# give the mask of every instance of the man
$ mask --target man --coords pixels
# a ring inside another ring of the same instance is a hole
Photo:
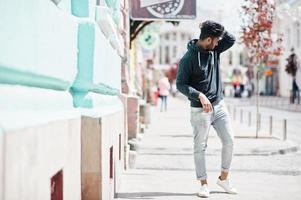
[[[219,68],[220,54],[230,48],[235,42],[234,36],[227,32],[221,24],[211,21],[206,21],[201,24],[201,33],[199,39],[193,40],[188,43],[188,50],[181,60],[179,66],[177,77],[177,87],[180,92],[187,96],[191,103],[191,124],[193,128],[194,144],[194,156],[196,175],[201,184],[201,188],[198,194],[201,197],[209,197],[210,192],[208,187],[205,160],[205,153],[210,125],[214,127],[222,143],[222,152],[221,173],[217,180],[217,184],[223,188],[228,193],[237,194],[237,190],[230,185],[228,175],[232,158],[233,146],[233,133],[228,112],[223,99],[223,91],[220,70]]]

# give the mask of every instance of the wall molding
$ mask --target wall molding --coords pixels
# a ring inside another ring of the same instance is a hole
[[[43,75],[27,71],[16,69],[17,68],[8,67],[1,65],[0,66],[0,83],[4,84],[15,85],[20,85],[24,86],[42,88],[56,90],[64,91],[68,90],[71,86],[71,83],[67,81],[57,78],[45,75]]]

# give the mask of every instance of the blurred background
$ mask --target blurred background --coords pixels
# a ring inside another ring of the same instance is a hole
[[[190,40],[199,38],[201,21],[213,20],[224,25],[226,30],[235,35],[236,44],[221,56],[221,69],[224,95],[236,135],[237,143],[233,168],[233,179],[241,193],[235,197],[226,197],[224,193],[217,191],[213,194],[213,199],[300,199],[301,169],[301,155],[299,151],[301,142],[300,122],[301,116],[300,96],[301,76],[301,0],[296,0],[144,0],[0,0],[1,17],[0,22],[0,200],[18,200],[105,199],[195,199],[196,188],[192,158],[192,132],[189,121],[189,104],[186,98],[178,92],[175,84],[179,61],[187,50],[187,44]],[[208,154],[208,170],[211,175],[218,172],[220,151],[219,142],[215,133],[211,133]]]

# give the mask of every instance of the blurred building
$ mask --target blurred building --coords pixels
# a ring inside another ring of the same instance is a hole
[[[170,23],[161,23],[160,30],[160,43],[155,52],[155,64],[161,65],[163,69],[167,69],[180,60],[187,50],[187,44],[190,40],[199,38],[200,31],[199,26],[200,23],[206,20],[213,20],[219,22],[224,25],[227,30],[235,35],[237,39],[237,43],[228,51],[221,55],[221,69],[223,80],[227,85],[231,85],[231,78],[233,69],[239,69],[246,73],[246,55],[241,44],[239,44],[239,26],[240,28],[239,11],[241,0],[237,0],[229,2],[203,0],[201,1],[197,1],[197,19],[188,21],[182,20],[177,27]]]
[[[277,4],[274,28],[274,33],[282,33],[284,37],[283,42],[284,50],[283,55],[280,56],[279,61],[279,95],[288,97],[292,88],[292,78],[285,70],[285,66],[287,63],[286,57],[287,59],[291,52],[291,48],[294,48],[297,55],[299,59],[299,64],[301,59],[301,29],[300,25],[301,19],[301,0],[276,0]],[[300,67],[297,72],[296,79],[297,79],[297,83],[301,88],[301,72]]]
[[[159,48],[156,49],[156,55],[155,62],[160,64],[163,65],[169,65],[173,63],[177,63],[182,56],[183,56],[187,49],[187,41],[191,40],[192,38],[192,33],[187,30],[183,29],[181,25],[181,29],[178,29],[172,25],[166,25],[168,24],[162,26],[165,28],[160,33],[160,43]]]

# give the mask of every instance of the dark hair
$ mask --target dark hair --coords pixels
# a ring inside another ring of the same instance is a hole
[[[200,27],[201,31],[199,39],[203,40],[209,37],[215,37],[213,38],[221,37],[224,33],[224,26],[216,22],[208,20],[200,24]]]

